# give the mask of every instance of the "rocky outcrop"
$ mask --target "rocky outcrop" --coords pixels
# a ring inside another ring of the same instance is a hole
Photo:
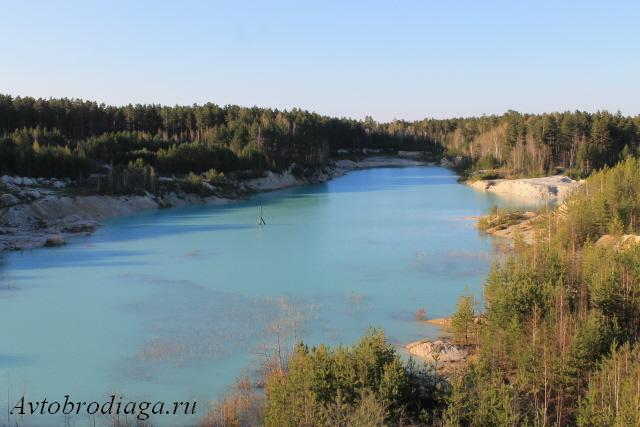
[[[421,358],[431,362],[459,362],[466,358],[468,354],[466,350],[460,348],[446,341],[439,340],[433,341],[424,340],[410,343],[406,347],[410,354]]]

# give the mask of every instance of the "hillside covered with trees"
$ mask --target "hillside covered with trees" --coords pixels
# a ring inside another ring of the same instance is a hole
[[[449,156],[461,156],[465,159],[467,168],[471,171],[494,170],[505,176],[538,176],[556,172],[559,167],[583,178],[606,165],[612,166],[628,155],[637,153],[640,140],[640,116],[630,117],[605,112],[589,113],[579,111],[533,115],[510,111],[500,116],[486,116],[474,118],[443,120],[423,120],[409,125],[415,130],[426,135],[445,147]]]
[[[198,174],[211,170],[223,173],[248,169],[257,175],[268,169],[279,171],[295,163],[302,167],[314,167],[324,164],[332,152],[342,149],[357,150],[371,148],[439,150],[427,136],[408,132],[404,127],[380,126],[372,122],[328,117],[296,109],[289,111],[231,106],[220,107],[214,104],[169,107],[157,105],[131,105],[116,107],[73,99],[38,99],[0,95],[0,172],[31,176],[79,177],[101,170],[100,165],[149,167],[157,174]]]
[[[38,99],[0,95],[0,173],[30,176],[82,178],[110,167],[111,173],[144,175],[144,182],[152,181],[155,175],[185,175],[189,173],[248,171],[256,176],[268,169],[279,172],[294,163],[305,169],[321,166],[339,150],[362,154],[362,149],[417,150],[459,158],[458,166],[463,173],[488,170],[506,176],[528,176],[548,174],[561,167],[578,176],[586,176],[592,171],[636,153],[640,142],[640,117],[625,117],[620,114],[571,112],[530,115],[510,111],[503,115],[438,120],[428,119],[413,122],[398,120],[381,124],[369,118],[362,121],[329,117],[297,109],[286,111],[253,107],[219,106],[211,103],[190,106],[130,105],[117,107],[74,99]]]
[[[538,222],[537,236],[532,245],[517,242],[514,253],[494,267],[486,282],[484,297],[484,322],[475,328],[480,359],[452,381],[453,387],[445,419],[448,425],[548,425],[623,426],[640,425],[640,292],[640,247],[635,238],[640,231],[638,216],[640,212],[640,160],[630,158],[613,168],[606,168],[594,174],[567,203],[565,208],[549,212]]]

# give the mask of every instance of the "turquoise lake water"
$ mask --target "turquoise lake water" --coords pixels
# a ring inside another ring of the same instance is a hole
[[[73,239],[64,247],[2,254],[0,269],[0,426],[6,423],[7,394],[12,407],[22,395],[31,400],[63,400],[67,394],[77,401],[102,401],[115,392],[126,400],[173,401],[197,401],[199,417],[208,402],[221,394],[239,375],[250,374],[279,334],[285,342],[296,336],[310,343],[353,343],[370,325],[382,327],[391,341],[399,346],[414,340],[439,334],[436,328],[414,321],[415,311],[424,306],[429,317],[445,316],[453,310],[458,296],[467,289],[479,298],[493,252],[492,240],[478,232],[469,216],[484,214],[494,205],[523,207],[524,202],[512,202],[456,184],[456,177],[446,169],[435,167],[414,167],[359,170],[325,184],[261,194],[248,201],[220,205],[157,210],[109,221],[92,236]],[[27,425],[65,425],[62,417],[32,416],[24,420]],[[154,419],[154,425],[190,425],[195,418],[165,416]],[[263,205],[267,226],[257,227],[258,206]],[[70,420],[70,425],[87,425],[87,416]]]

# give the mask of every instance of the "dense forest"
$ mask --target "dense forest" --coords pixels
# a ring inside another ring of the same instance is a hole
[[[509,176],[542,175],[562,168],[577,176],[586,176],[592,171],[636,153],[640,142],[640,117],[630,118],[620,114],[573,112],[534,115],[509,112],[500,116],[438,120],[376,122],[369,117],[361,121],[343,118],[334,118],[296,109],[289,111],[208,104],[191,106],[131,105],[117,107],[74,99],[38,99],[0,95],[0,173],[30,176],[83,178],[96,173],[131,175],[130,182],[152,183],[157,175],[180,175],[242,171],[256,177],[268,169],[280,172],[295,163],[302,168],[313,168],[323,165],[340,150],[360,154],[364,148],[395,150],[419,150],[458,158],[458,165],[464,174],[480,172],[479,176],[497,174]]]
[[[630,157],[612,168],[607,167],[593,174],[567,201],[563,208],[544,212],[536,219],[534,241],[527,245],[522,238],[498,260],[487,278],[482,303],[475,305],[473,295],[462,295],[451,321],[455,341],[475,349],[475,356],[445,379],[432,368],[421,368],[412,360],[405,364],[380,331],[372,331],[353,347],[331,349],[323,346],[312,348],[299,344],[284,362],[268,370],[264,395],[251,395],[249,386],[235,391],[203,421],[203,426],[255,425],[286,426],[640,426],[640,238],[635,238],[640,231],[640,160]]]
[[[131,105],[116,107],[73,99],[38,99],[0,95],[0,172],[31,176],[83,177],[91,173],[104,171],[106,167],[135,168],[153,168],[154,174],[198,174],[211,170],[221,173],[248,170],[258,175],[267,169],[281,170],[295,163],[302,167],[314,167],[324,164],[332,153],[342,149],[383,148],[394,149],[418,147],[423,150],[437,151],[439,146],[425,136],[411,133],[402,127],[380,126],[371,121],[360,121],[327,117],[301,110],[281,111],[254,107],[220,106],[212,104],[168,107],[157,105]]]
[[[503,115],[441,121],[441,127],[448,129],[438,141],[447,148],[448,155],[459,155],[466,159],[471,170],[494,170],[509,177],[541,175],[555,172],[559,167],[579,177],[584,177],[606,165],[611,166],[627,156],[637,153],[640,140],[640,115],[633,118],[607,112],[589,113],[579,111],[533,115],[510,111]],[[430,128],[430,121],[419,122]]]

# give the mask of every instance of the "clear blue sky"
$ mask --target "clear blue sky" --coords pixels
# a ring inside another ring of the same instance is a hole
[[[288,108],[299,107],[325,114],[358,118],[370,115],[379,120],[461,116],[500,113],[510,109],[529,112],[608,109],[634,115],[640,113],[640,2],[594,1],[347,1],[139,1],[112,1],[0,0],[0,93],[41,97],[76,97],[114,104],[137,103],[187,104],[208,102]]]

